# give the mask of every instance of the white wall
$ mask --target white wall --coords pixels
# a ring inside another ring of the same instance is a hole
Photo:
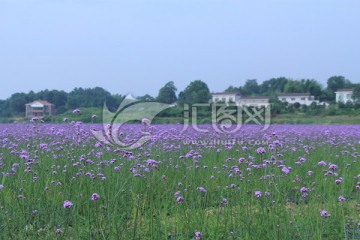
[[[297,102],[301,104],[301,105],[305,105],[310,106],[312,102],[317,102],[315,103],[319,104],[319,101],[314,99],[313,97],[303,96],[280,96],[277,98],[281,101],[285,102],[285,101],[291,104],[293,104]]]
[[[345,102],[349,101],[353,102],[352,95],[352,91],[344,91],[342,92],[335,92],[336,96],[336,102],[342,102],[347,103]]]

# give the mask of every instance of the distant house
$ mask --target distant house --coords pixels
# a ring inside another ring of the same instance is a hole
[[[239,103],[241,105],[252,105],[261,106],[265,106],[269,105],[269,98],[265,96],[251,96],[247,97],[241,97]]]
[[[217,102],[226,103],[234,103],[240,100],[240,94],[238,93],[229,93],[221,92],[219,93],[212,93],[212,102],[217,103]]]
[[[268,97],[260,96],[255,96],[245,97],[238,93],[227,93],[221,92],[219,93],[212,93],[212,102],[217,103],[223,103],[228,104],[233,103],[238,106],[268,106],[269,104],[269,99]]]
[[[26,109],[26,113],[25,116],[29,118],[38,117],[40,118],[46,116],[50,116],[55,115],[55,105],[50,103],[47,101],[38,100],[30,103],[25,104]]]
[[[353,89],[349,88],[345,89],[337,89],[339,90],[335,91],[336,97],[336,101],[337,103],[341,102],[345,103],[349,101],[352,102],[353,102],[352,96],[353,94]]]
[[[311,103],[315,102],[318,106],[319,102],[319,100],[315,100],[315,97],[311,95],[309,94],[311,93],[283,93],[278,95],[278,99],[283,102],[287,102],[291,104],[293,104],[297,102],[302,105],[310,106],[311,104]]]

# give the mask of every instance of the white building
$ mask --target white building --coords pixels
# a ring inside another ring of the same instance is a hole
[[[223,93],[212,93],[212,102],[217,103],[224,103],[226,104],[233,103],[239,106],[247,105],[248,106],[268,106],[269,104],[269,99],[268,97],[258,96],[244,97],[242,96],[238,93],[227,93],[221,92]]]
[[[252,96],[248,97],[241,97],[239,103],[239,105],[247,105],[264,106],[268,106],[269,104],[269,98],[264,96]]]
[[[337,102],[341,102],[345,103],[349,101],[352,102],[353,102],[352,96],[353,92],[353,89],[337,89],[339,90],[335,91],[336,97],[336,102],[339,103]]]
[[[233,103],[237,102],[240,98],[240,94],[238,93],[212,93],[212,102],[217,103],[217,102],[226,103]]]
[[[319,100],[315,100],[315,97],[311,95],[309,94],[311,93],[284,93],[278,95],[278,99],[283,102],[288,102],[289,104],[293,104],[297,102],[303,105],[310,106],[314,101],[317,105],[319,104]]]
[[[46,101],[41,100],[37,100],[30,103],[25,104],[25,116],[29,118],[36,117],[52,116],[55,115],[55,105]]]

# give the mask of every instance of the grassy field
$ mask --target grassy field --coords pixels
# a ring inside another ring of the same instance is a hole
[[[338,110],[338,114],[327,115],[325,110],[314,115],[302,112],[286,113],[276,114],[271,117],[271,123],[274,124],[360,124],[360,115],[358,109],[342,109]],[[103,115],[102,108],[81,108],[81,114],[73,114],[70,110],[52,117],[45,117],[44,121],[47,123],[64,123],[64,118],[68,118],[70,115],[72,121],[80,121],[86,123],[103,123]],[[176,109],[171,109],[172,117],[159,115],[153,119],[152,123],[157,124],[171,124],[184,123],[184,113]],[[145,111],[151,111],[151,109],[140,109],[140,108],[127,115],[132,119],[137,120],[139,124],[144,112]],[[31,119],[25,119],[22,115],[15,118],[4,118],[0,119],[0,123],[12,123],[15,121],[21,123],[27,122]],[[197,122],[211,124],[211,113],[201,112],[197,118]],[[112,116],[118,116],[114,113],[106,114],[107,122],[113,120]],[[96,114],[96,118],[92,117]],[[156,114],[156,109],[153,110]],[[247,116],[244,113],[244,118]],[[177,115],[177,117],[173,117]]]
[[[116,136],[122,141],[128,143],[141,137],[143,131],[149,132],[152,138],[140,148],[124,151],[116,145],[111,146],[98,142],[91,133],[91,129],[100,129],[100,125],[75,124],[24,124],[0,125],[1,170],[0,201],[0,239],[227,239],[360,239],[360,170],[359,161],[360,139],[360,126],[344,125],[321,126],[307,125],[273,125],[265,132],[260,132],[258,126],[244,126],[238,133],[230,134],[217,132],[209,125],[200,125],[203,133],[192,129],[182,130],[182,125],[155,125],[147,129],[140,125],[125,125]]]
[[[347,115],[329,116],[325,116],[319,115],[311,116],[299,113],[300,114],[283,114],[272,117],[272,119],[271,120],[273,124],[360,124],[360,115]]]

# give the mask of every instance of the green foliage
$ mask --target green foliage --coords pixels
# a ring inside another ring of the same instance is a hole
[[[25,111],[25,105],[27,102],[26,95],[23,93],[16,93],[12,95],[10,99],[11,99],[10,104],[10,111],[14,112],[15,113],[24,113]]]
[[[276,99],[271,99],[271,114],[273,115],[280,114],[285,112],[288,105],[288,103],[287,102],[283,102],[279,100],[277,99],[279,98],[274,98]]]
[[[299,102],[295,102],[293,105],[295,109],[299,109],[301,105]]]
[[[235,87],[233,86],[229,86],[228,88],[223,91],[229,93],[235,93],[233,92],[237,93],[240,93],[240,88]]]
[[[184,113],[182,108],[178,107],[172,107],[167,109],[166,109],[159,113],[157,115],[158,118],[165,117],[163,118],[173,117],[177,118],[178,117],[183,117],[183,115]]]
[[[310,95],[316,96],[320,96],[322,92],[322,88],[321,84],[316,81],[317,80],[311,79],[303,79],[302,78],[301,83],[303,87],[304,92],[306,92],[310,93]]]
[[[171,82],[166,83],[164,87],[162,87],[159,91],[158,97],[155,99],[159,102],[170,104],[175,103],[177,99],[176,94],[177,89],[175,86],[173,81],[169,81]]]
[[[46,89],[46,90],[41,91],[38,93],[37,94],[31,91],[28,95],[29,97],[28,102],[41,99],[42,100],[46,100],[53,104],[57,107],[65,106],[67,102],[68,94],[64,91],[52,90],[50,91]]]
[[[356,103],[360,102],[360,84],[356,84],[354,87],[352,98]]]
[[[334,92],[338,89],[349,87],[351,86],[351,82],[343,76],[331,76],[327,81],[327,88]]]
[[[54,127],[56,132],[64,131],[63,135],[52,134],[49,125],[45,135],[31,134],[35,129],[39,132],[44,129],[38,126],[28,125],[28,137],[18,137],[11,131],[7,137],[11,147],[1,147],[4,160],[2,171],[10,174],[2,176],[0,227],[0,239],[194,239],[195,230],[201,231],[204,239],[358,239],[358,193],[355,189],[359,163],[354,156],[360,149],[356,138],[345,129],[344,133],[329,131],[329,135],[317,136],[322,133],[307,127],[308,132],[276,129],[276,135],[267,143],[262,143],[263,134],[252,134],[243,130],[242,137],[247,141],[233,145],[223,144],[211,145],[212,141],[227,142],[234,135],[220,136],[213,134],[198,134],[189,141],[178,130],[166,129],[155,142],[131,151],[132,158],[118,151],[118,146],[99,145],[92,136],[82,136],[80,144],[73,143],[83,134],[89,132],[89,128],[67,124]],[[338,165],[339,177],[345,177],[340,185],[333,183],[337,177],[324,175],[324,171],[329,171],[329,166],[323,167],[316,163],[322,160]],[[250,155],[254,156],[249,161],[263,165],[259,168],[237,161]],[[29,157],[36,156],[36,160],[21,161],[15,152],[26,152]],[[331,217],[321,219],[320,212],[323,208],[330,213]],[[145,161],[150,158],[160,162],[154,166],[149,166]],[[293,167],[288,175],[281,171],[284,165]],[[72,208],[64,208],[63,203],[66,199],[73,203]],[[302,186],[310,189],[306,198],[301,191]],[[260,146],[267,150],[263,155],[255,152]],[[263,193],[262,198],[256,198],[253,193],[258,190]],[[177,202],[176,192],[184,199],[181,203]],[[100,197],[92,202],[91,197],[94,192]],[[338,196],[345,196],[347,200],[343,202],[338,201]],[[275,140],[282,144],[272,150]],[[199,186],[206,188],[207,192],[198,191]],[[254,144],[251,139],[260,141],[262,145]],[[305,159],[299,166],[298,159]],[[45,151],[40,145],[47,144]]]
[[[156,99],[148,94],[146,94],[143,96],[137,97],[137,100],[144,102],[153,101],[157,100]]]
[[[319,114],[328,115],[342,114],[343,109],[356,109],[360,108],[360,84],[353,84],[343,76],[331,76],[327,82],[327,86],[324,90],[319,82],[313,79],[306,79],[294,80],[283,77],[269,79],[260,84],[254,79],[247,80],[243,86],[229,86],[224,92],[233,92],[240,93],[244,96],[267,96],[271,99],[273,115],[279,114],[290,113],[301,111],[306,114],[313,115]],[[29,93],[15,93],[9,98],[5,100],[0,100],[0,118],[7,118],[3,121],[11,121],[18,120],[24,117],[25,111],[25,104],[37,100],[46,100],[54,104],[56,108],[56,114],[62,114],[77,108],[101,108],[106,104],[110,111],[115,112],[125,96],[118,94],[111,94],[99,86],[94,88],[76,88],[68,93],[64,91],[46,89],[39,92],[30,91]],[[181,107],[185,104],[208,103],[211,97],[209,89],[206,83],[200,80],[197,80],[192,82],[182,91],[176,96],[177,89],[172,81],[168,82],[159,91],[159,95],[155,98],[147,94],[136,99],[140,101],[157,101],[170,104],[177,102],[177,106]],[[340,104],[328,111],[314,103],[308,107],[294,106],[288,106],[277,99],[278,94],[286,92],[290,93],[299,92],[304,92],[309,93],[321,101],[325,101],[329,103],[335,103],[335,91],[340,88],[354,88],[353,99],[355,103],[350,103]],[[176,118],[179,117],[180,108],[177,110],[168,110],[163,113],[163,116]]]
[[[187,104],[204,103],[208,103],[211,97],[210,91],[206,83],[200,80],[195,80],[188,85],[185,90],[179,93],[179,99],[178,104],[180,105]]]
[[[304,92],[304,88],[300,81],[293,80],[289,80],[286,84],[284,88],[284,92],[289,93],[300,93]]]
[[[248,79],[245,84],[241,89],[240,91],[242,95],[249,96],[258,94],[260,91],[260,86],[258,84],[256,79]]]
[[[107,91],[102,88],[98,87],[94,87],[96,88],[85,88],[87,89],[80,88],[76,88],[68,94],[68,109],[72,109],[84,107],[102,107],[106,100],[111,97],[111,94]]]
[[[278,78],[272,78],[263,82],[260,86],[260,94],[262,94],[268,96],[274,97],[274,94],[284,92],[285,86],[289,80],[290,79],[288,79],[284,77],[280,77]]]
[[[100,87],[90,88],[85,89],[81,88],[76,88],[69,93],[64,92],[66,91],[50,90],[43,90],[37,93],[31,91],[28,93],[15,93],[9,98],[5,100],[0,100],[0,118],[24,117],[25,111],[25,104],[37,100],[45,100],[55,105],[57,114],[60,114],[72,109],[79,108],[98,107],[99,108],[104,106],[104,103],[106,103],[110,110],[115,111],[118,106],[124,97],[118,94],[112,95],[107,91]]]

